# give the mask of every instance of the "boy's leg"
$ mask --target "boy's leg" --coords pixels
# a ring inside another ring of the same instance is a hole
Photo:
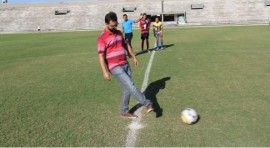
[[[145,39],[143,34],[141,34],[141,49],[143,52],[144,48],[144,41]]]
[[[123,66],[119,66],[115,68],[111,71],[112,73],[116,78],[122,85],[122,87],[125,87],[130,93],[131,94],[135,97],[138,102],[143,105],[147,105],[151,103],[151,101],[145,98],[144,94],[139,90],[136,87],[131,79],[131,73],[130,66],[127,64]],[[126,100],[122,102],[129,103],[129,101],[127,101],[130,98],[123,98],[121,99]],[[125,108],[125,106],[122,106],[122,108]]]
[[[160,49],[159,48],[159,41],[157,36],[156,41],[155,51],[156,50]]]
[[[163,35],[161,33],[160,39],[160,43],[161,49],[164,49],[163,40]]]
[[[147,52],[149,49],[149,33],[146,33],[145,36],[147,47]]]
[[[131,42],[133,37],[133,33],[132,32],[129,40],[129,42],[132,49],[132,45]]]
[[[129,111],[129,107],[130,97],[131,93],[130,93],[129,89],[127,89],[126,85],[122,83],[121,77],[123,76],[121,75],[129,74],[129,75],[132,73],[126,73],[124,69],[122,68],[124,67],[119,66],[117,67],[116,67],[110,72],[116,77],[117,81],[118,79],[122,87],[121,103],[121,112],[123,113],[127,113]]]
[[[158,37],[158,49],[161,49],[161,46],[160,37]]]
[[[129,111],[129,105],[131,93],[129,91],[124,85],[122,85],[122,89],[121,104],[121,112],[123,112],[124,113]]]
[[[149,40],[147,39],[146,38],[147,50],[149,50]]]
[[[132,49],[131,41],[133,36],[133,34],[131,33],[127,33],[126,35],[125,33],[125,38],[126,42],[128,42]],[[128,57],[131,58],[131,56],[129,52],[127,50],[126,52]]]
[[[142,39],[141,46],[142,51],[144,51],[144,43],[145,39]]]

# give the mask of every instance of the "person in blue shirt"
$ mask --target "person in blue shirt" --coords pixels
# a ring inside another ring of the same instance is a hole
[[[135,20],[131,19],[128,19],[128,18],[127,14],[125,14],[123,15],[123,19],[124,21],[122,23],[122,28],[121,32],[124,34],[125,39],[130,45],[132,48],[131,41],[133,37],[133,33],[132,26],[134,23],[138,23],[141,19],[142,16],[139,18]]]

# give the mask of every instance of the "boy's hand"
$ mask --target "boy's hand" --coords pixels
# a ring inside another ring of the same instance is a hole
[[[139,65],[139,63],[136,57],[134,58],[133,59],[135,67],[138,67]]]
[[[109,73],[107,72],[106,71],[103,75],[106,80],[110,81],[111,79],[111,77]]]

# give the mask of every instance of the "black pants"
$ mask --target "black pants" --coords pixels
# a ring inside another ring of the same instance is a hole
[[[126,33],[125,35],[125,39],[132,48],[131,44],[131,41],[133,37],[133,33],[132,32],[130,33]],[[129,57],[131,57],[130,53],[127,51],[128,58]]]
[[[129,44],[131,47],[131,41],[133,37],[133,33],[132,32],[130,33],[126,33],[125,35],[125,39]]]

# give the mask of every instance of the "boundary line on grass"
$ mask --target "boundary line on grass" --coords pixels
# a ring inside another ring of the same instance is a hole
[[[70,32],[76,32],[93,31],[100,31],[104,29],[102,28],[86,28],[84,29],[68,29],[50,30],[45,30],[40,32],[34,31],[18,31],[4,32],[0,32],[0,34],[24,34],[47,33],[53,33]],[[247,24],[217,24],[219,25],[212,24],[200,25],[202,24],[194,25],[191,24],[189,25],[170,26],[165,26],[167,29],[172,28],[182,28],[180,29],[189,28],[193,28],[210,27],[222,27],[239,26],[268,26],[268,23],[249,23]],[[135,27],[134,30],[138,30],[140,29],[139,27]]]
[[[132,121],[128,126],[129,129],[126,140],[125,147],[135,147],[137,136],[137,130],[138,130],[144,127],[143,126],[140,122],[142,118],[141,117],[141,112],[142,108],[139,108],[136,112],[136,113],[138,116],[138,118],[132,120]],[[141,89],[142,92],[147,88],[148,82],[149,77],[153,61],[155,53],[155,51],[153,51],[149,60],[146,71],[145,72],[143,83]]]

